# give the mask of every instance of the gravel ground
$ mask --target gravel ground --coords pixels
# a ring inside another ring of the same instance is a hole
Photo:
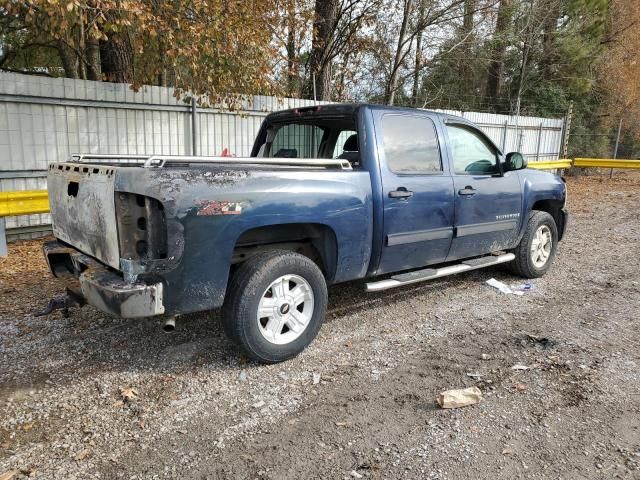
[[[568,180],[572,222],[552,270],[524,296],[503,295],[483,283],[492,276],[509,284],[523,282],[500,269],[482,270],[429,283],[366,295],[358,282],[331,288],[329,315],[316,341],[298,359],[266,367],[245,360],[224,337],[216,313],[187,316],[172,335],[163,333],[157,320],[114,320],[89,307],[72,310],[68,319],[57,313],[43,319],[31,315],[61,289],[48,275],[36,241],[11,244],[9,259],[0,259],[0,473],[15,471],[14,478],[78,479],[197,478],[295,479],[306,478],[640,478],[640,199],[640,175],[619,174],[613,179],[593,177]],[[476,385],[484,392],[481,404],[457,410],[440,410],[434,399],[441,390]]]

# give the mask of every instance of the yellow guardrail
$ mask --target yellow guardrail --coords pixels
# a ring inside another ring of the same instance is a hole
[[[26,191],[0,192],[0,217],[45,213],[49,213],[49,204],[47,190],[32,190]],[[589,158],[578,158],[574,159],[564,159],[549,161],[528,162],[528,167],[535,169],[564,169],[572,167],[594,167],[624,169],[640,169],[640,160],[611,159]]]
[[[44,213],[49,213],[49,207],[48,194],[46,190],[32,190],[29,191],[0,192],[0,217],[22,215]]]
[[[609,159],[591,158],[577,158],[573,160],[573,166],[578,167],[598,167],[605,168],[628,169],[640,169],[640,160]]]
[[[569,168],[573,165],[571,159],[559,159],[561,160],[528,162],[528,167],[535,169],[562,169]]]

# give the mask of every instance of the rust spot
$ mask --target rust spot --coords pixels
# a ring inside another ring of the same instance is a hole
[[[243,202],[235,202],[211,200],[213,201],[204,201],[200,202],[197,212],[197,215],[207,216],[228,215],[237,215],[242,213],[243,206]]]

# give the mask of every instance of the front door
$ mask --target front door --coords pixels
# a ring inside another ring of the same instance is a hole
[[[402,114],[380,112],[376,120],[376,135],[378,139],[381,172],[383,187],[384,234],[383,245],[378,274],[399,271],[445,261],[450,247],[453,231],[453,183],[446,164],[442,159],[435,120],[428,113]]]
[[[455,195],[455,234],[447,261],[485,254],[512,247],[516,239],[521,219],[522,203],[522,190],[517,172],[507,172],[502,175],[499,163],[499,152],[483,133],[471,126],[464,124],[447,123],[445,128],[447,133]]]

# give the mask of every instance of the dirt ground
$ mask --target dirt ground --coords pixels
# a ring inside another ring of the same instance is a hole
[[[0,473],[16,470],[14,478],[26,476],[47,479],[230,478],[253,479],[352,478],[481,479],[545,478],[580,479],[640,478],[640,174],[618,174],[612,181],[605,177],[569,179],[570,226],[552,270],[523,296],[504,295],[483,283],[492,276],[513,285],[523,281],[497,268],[375,294],[364,294],[361,282],[335,286],[330,291],[330,312],[318,338],[298,359],[264,367],[244,360],[223,335],[216,313],[183,318],[174,334],[164,334],[157,320],[114,320],[89,307],[74,309],[68,319],[57,313],[45,318],[31,315],[61,289],[47,272],[36,241],[10,244],[10,257],[0,260]],[[481,388],[484,398],[478,406],[442,411],[434,401],[440,390],[473,386]]]

